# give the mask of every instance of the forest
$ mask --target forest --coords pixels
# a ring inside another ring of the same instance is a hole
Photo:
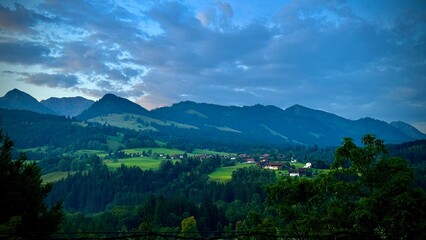
[[[2,168],[3,184],[3,206],[10,206],[3,210],[0,228],[3,235],[15,231],[19,237],[29,238],[25,235],[18,235],[29,225],[25,211],[21,208],[16,209],[16,202],[26,206],[26,193],[16,196],[16,190],[31,177],[31,182],[40,188],[38,202],[39,207],[34,211],[45,211],[40,216],[52,216],[37,220],[46,224],[52,238],[119,238],[123,237],[149,239],[157,238],[212,239],[222,238],[241,239],[336,238],[407,239],[424,238],[426,193],[424,189],[415,184],[415,173],[407,161],[399,157],[390,156],[383,141],[372,135],[365,135],[362,140],[364,146],[358,146],[349,138],[344,139],[342,145],[336,149],[334,159],[329,169],[312,178],[283,176],[256,166],[239,169],[233,173],[231,181],[219,182],[210,180],[208,174],[225,163],[219,155],[201,160],[196,157],[186,157],[178,161],[162,160],[157,170],[144,170],[123,165],[114,171],[109,170],[96,155],[91,156],[90,167],[69,176],[53,184],[42,184],[40,167],[34,162],[24,164],[25,156],[21,155],[20,160],[12,160],[12,140],[2,135]],[[408,146],[390,146],[401,151]],[[10,197],[12,193],[15,197],[12,203]],[[29,187],[24,187],[23,191],[29,191]],[[411,143],[408,147],[419,146]],[[18,178],[25,179],[14,182]]]
[[[0,236],[5,238],[38,239],[42,238],[73,239],[103,238],[108,239],[309,239],[327,238],[344,239],[419,239],[424,238],[426,191],[426,140],[420,140],[398,144],[388,144],[368,133],[360,140],[345,138],[340,146],[333,147],[244,144],[230,145],[226,142],[191,141],[182,137],[167,136],[162,133],[146,131],[142,132],[89,122],[80,122],[70,118],[39,114],[23,111],[1,110],[11,114],[2,114],[1,152],[2,202]],[[288,173],[295,168],[291,159],[298,159],[301,165],[308,162],[314,166],[309,175],[300,177],[290,177]],[[126,159],[135,159],[135,153],[141,154],[138,158],[157,162],[154,168],[143,168],[127,164]],[[230,166],[236,167],[228,180],[213,180],[209,175],[217,170]],[[269,161],[283,163],[284,170],[268,170],[261,167],[262,156],[268,156]],[[61,173],[61,177],[44,183],[47,175]],[[243,155],[251,158],[257,164],[245,165]],[[169,154],[155,154],[156,149],[168,150]]]

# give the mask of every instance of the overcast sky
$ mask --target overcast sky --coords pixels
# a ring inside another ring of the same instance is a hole
[[[426,132],[426,1],[396,0],[276,1],[233,0],[225,1],[150,1],[146,0],[100,1],[12,1],[2,0],[0,4],[0,96],[15,87],[41,100],[51,97],[76,96],[97,99],[108,93],[128,98],[149,109],[187,100],[225,105],[274,105],[284,108],[297,104],[334,113],[350,119],[371,117],[387,121],[400,120],[407,122]]]

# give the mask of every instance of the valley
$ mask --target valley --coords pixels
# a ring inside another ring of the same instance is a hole
[[[284,110],[273,106],[258,105],[241,107],[185,102],[149,111],[123,98],[110,94],[95,102],[78,114],[63,116],[49,112],[32,111],[39,103],[28,95],[13,91],[13,101],[0,108],[1,132],[14,140],[14,146],[9,155],[16,162],[24,152],[27,166],[36,165],[40,170],[40,184],[52,187],[44,202],[50,206],[60,202],[63,216],[57,234],[71,238],[93,237],[98,238],[115,238],[117,234],[152,233],[161,234],[167,232],[173,236],[179,236],[181,223],[194,219],[200,236],[207,238],[216,238],[230,233],[238,235],[242,232],[254,236],[265,236],[265,230],[278,234],[278,225],[287,237],[293,231],[290,225],[279,226],[284,221],[298,221],[302,229],[310,229],[303,221],[310,219],[319,227],[318,231],[310,233],[309,237],[332,236],[336,232],[328,230],[330,226],[320,224],[325,216],[332,224],[355,223],[363,227],[363,220],[335,216],[333,212],[325,214],[331,206],[341,213],[353,206],[377,215],[382,206],[364,206],[357,198],[376,199],[375,192],[387,195],[391,200],[394,196],[387,190],[404,186],[399,192],[409,197],[403,201],[410,205],[422,198],[414,195],[425,190],[426,146],[425,135],[410,125],[400,122],[389,123],[369,118],[350,120],[328,113],[296,105]],[[369,195],[356,188],[366,182],[376,191]],[[17,104],[20,95],[34,106],[29,109],[22,108],[26,104]],[[392,219],[397,219],[400,209],[392,210]],[[383,187],[382,182],[396,185],[391,188]],[[352,201],[343,200],[341,196],[351,196]],[[0,103],[9,101],[6,95]],[[350,176],[350,181],[341,176]],[[367,160],[372,162],[362,165]],[[297,206],[305,206],[298,210]]]

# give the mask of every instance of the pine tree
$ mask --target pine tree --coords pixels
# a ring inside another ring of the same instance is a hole
[[[26,239],[41,239],[50,237],[58,228],[63,216],[60,201],[50,208],[44,203],[44,199],[50,191],[52,186],[49,184],[43,184],[40,169],[35,162],[27,163],[24,154],[20,155],[19,159],[15,160],[12,159],[12,152],[13,142],[9,137],[4,135],[0,129],[0,220],[0,232],[1,236],[10,237],[18,237]]]

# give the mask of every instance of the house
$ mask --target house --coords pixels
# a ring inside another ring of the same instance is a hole
[[[296,169],[289,169],[289,176],[293,177],[297,177],[295,176],[299,177],[300,175],[299,176],[299,171]]]
[[[246,161],[246,163],[252,164],[256,163],[254,159],[252,158],[247,158]]]
[[[278,170],[282,169],[284,164],[279,162],[277,162],[271,163],[273,162],[266,164],[264,167],[265,169]]]

